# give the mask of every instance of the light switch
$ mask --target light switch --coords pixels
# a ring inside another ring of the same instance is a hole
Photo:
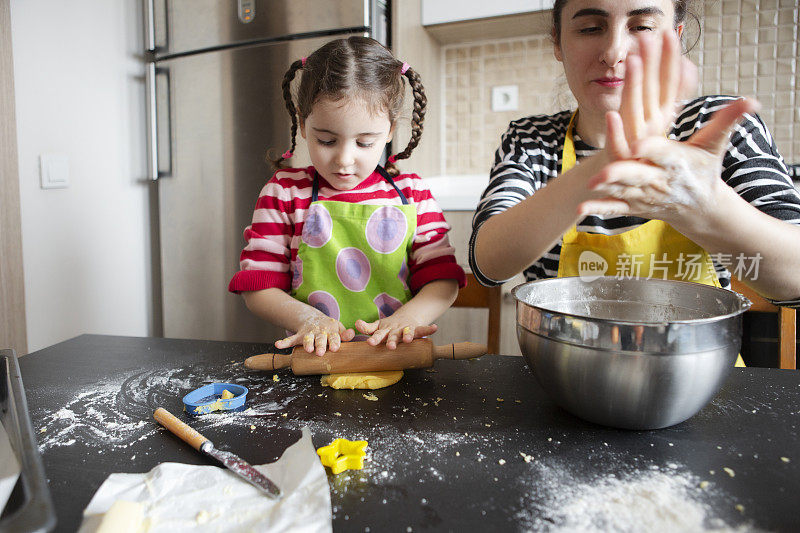
[[[65,188],[69,187],[69,160],[67,155],[63,154],[42,154],[40,157],[40,176],[42,189]]]
[[[508,85],[506,86],[497,86],[492,88],[492,111],[514,111],[518,110],[518,85]]]

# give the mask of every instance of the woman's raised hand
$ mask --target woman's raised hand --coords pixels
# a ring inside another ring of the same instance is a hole
[[[676,104],[679,99],[685,98],[695,91],[697,83],[697,68],[691,61],[681,55],[679,41],[674,31],[667,31],[662,33],[660,38],[646,35],[639,37],[639,53],[629,55],[626,60],[625,81],[622,92],[620,112],[627,142],[631,145],[638,140],[649,136],[666,135],[677,111]]]
[[[724,185],[721,179],[722,161],[733,128],[744,114],[755,111],[758,103],[746,99],[736,100],[729,106],[716,112],[713,118],[685,142],[671,141],[665,136],[674,118],[676,97],[685,96],[693,85],[691,70],[680,56],[676,38],[669,32],[662,38],[660,50],[652,40],[643,38],[640,43],[640,55],[630,55],[628,62],[620,112],[607,112],[606,150],[612,162],[588,182],[588,187],[600,197],[581,203],[578,214],[631,215],[665,220],[677,228],[689,229],[703,220],[703,216],[713,209],[718,187]]]

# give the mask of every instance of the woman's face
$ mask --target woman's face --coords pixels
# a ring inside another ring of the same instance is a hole
[[[638,49],[637,37],[642,34],[655,36],[664,31],[673,31],[674,9],[672,0],[568,0],[561,13],[561,34],[555,45],[555,58],[563,63],[568,84],[581,109],[602,112],[619,109],[624,81],[626,60],[629,53]]]

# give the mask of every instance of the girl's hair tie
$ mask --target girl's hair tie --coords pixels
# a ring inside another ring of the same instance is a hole
[[[397,160],[396,155],[392,155],[388,158],[388,162],[394,164],[398,161]]]
[[[305,57],[301,57],[301,63],[303,67],[305,66],[307,58]]]
[[[288,159],[292,157],[293,156],[293,152],[291,150],[287,150],[281,155],[282,159]]]
[[[405,74],[406,72],[410,67],[410,66],[407,62],[403,62],[402,65],[401,70],[401,74]]]

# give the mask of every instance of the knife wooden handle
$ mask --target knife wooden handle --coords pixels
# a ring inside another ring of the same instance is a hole
[[[163,408],[159,408],[154,411],[153,417],[157,421],[171,432],[199,451],[203,443],[209,440],[208,439]]]
[[[245,360],[245,367],[257,370],[273,370],[290,366],[295,375],[304,375],[399,370],[430,367],[436,358],[463,359],[477,357],[487,353],[487,346],[474,343],[459,343],[435,347],[430,339],[417,339],[410,343],[398,343],[396,350],[390,350],[383,344],[373,346],[365,342],[352,342],[342,343],[338,352],[327,352],[321,357],[305,351],[302,346],[295,347],[291,355],[275,354],[263,354],[250,357]]]

